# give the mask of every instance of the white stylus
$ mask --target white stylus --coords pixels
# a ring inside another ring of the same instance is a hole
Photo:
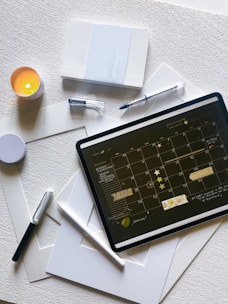
[[[65,215],[84,232],[98,245],[112,258],[113,258],[115,262],[116,262],[121,266],[123,267],[125,265],[125,261],[121,258],[109,247],[102,241],[98,238],[96,234],[92,232],[84,222],[67,206],[59,203],[58,201],[57,203],[58,205]]]

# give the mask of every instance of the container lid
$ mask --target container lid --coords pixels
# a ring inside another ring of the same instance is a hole
[[[23,139],[19,136],[15,134],[6,134],[0,137],[0,160],[6,163],[15,163],[23,159],[25,155],[26,151],[26,145]]]

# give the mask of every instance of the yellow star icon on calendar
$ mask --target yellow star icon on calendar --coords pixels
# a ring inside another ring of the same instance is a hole
[[[164,184],[160,184],[159,187],[161,190],[165,189],[165,185]]]
[[[163,178],[159,176],[157,179],[157,182],[161,183],[163,180]]]

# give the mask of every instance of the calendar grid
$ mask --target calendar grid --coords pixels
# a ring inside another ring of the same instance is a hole
[[[215,122],[211,122],[201,127],[193,128],[181,134],[174,135],[156,142],[148,143],[112,157],[108,166],[112,168],[113,180],[109,182],[105,181],[102,185],[113,219],[117,219],[129,215],[133,217],[145,213],[149,213],[152,209],[161,207],[164,200],[180,195],[184,194],[188,196],[196,195],[204,190],[208,190],[221,183],[219,175],[223,170],[216,169],[215,162],[227,159],[227,154]],[[110,193],[119,193],[125,189],[132,189],[132,195],[127,196],[114,202]],[[202,177],[192,180],[189,176],[194,176],[194,172],[198,172],[204,168],[210,168],[208,176]],[[206,181],[211,178],[211,183]],[[149,152],[149,157],[146,156]]]

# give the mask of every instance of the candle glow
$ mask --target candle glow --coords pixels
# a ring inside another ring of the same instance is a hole
[[[29,67],[22,67],[14,71],[11,78],[11,84],[12,88],[17,95],[23,97],[25,97],[33,95],[39,89],[40,85],[40,78],[37,72],[33,69]]]

